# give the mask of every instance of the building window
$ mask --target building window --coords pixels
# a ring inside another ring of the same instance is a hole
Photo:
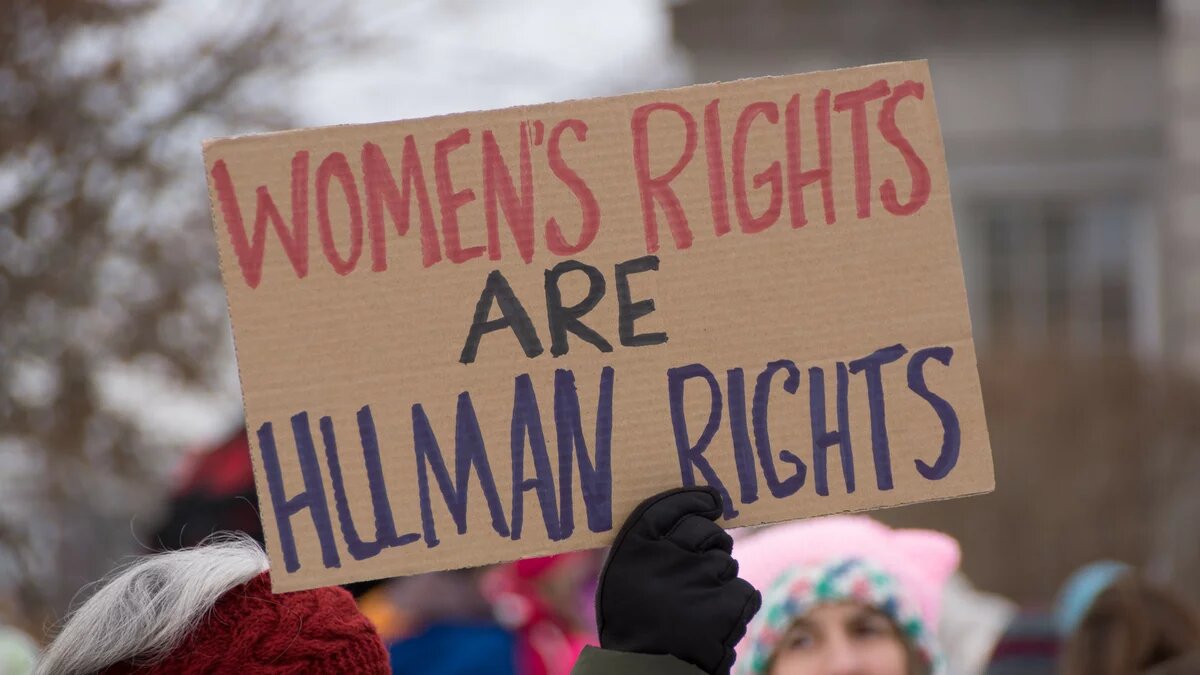
[[[1138,201],[1117,197],[1091,199],[1038,199],[985,201],[978,203],[970,218],[977,254],[965,257],[978,341],[994,347],[1057,344],[1100,351],[1144,351],[1158,332],[1137,326],[1138,321],[1155,320],[1157,259],[1142,253],[1152,246],[1153,233],[1139,213]]]

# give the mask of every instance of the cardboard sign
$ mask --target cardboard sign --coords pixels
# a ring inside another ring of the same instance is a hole
[[[984,492],[993,488],[993,473],[934,100],[926,62],[910,62],[407,121],[292,131],[208,142],[204,151],[251,435],[261,512],[277,591],[481,564],[605,545],[637,502],[659,490],[708,483],[726,495],[726,525],[736,526]]]

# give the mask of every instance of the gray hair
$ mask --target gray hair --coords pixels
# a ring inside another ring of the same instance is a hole
[[[168,655],[205,616],[223,594],[268,569],[268,559],[258,544],[247,536],[224,534],[194,548],[142,557],[110,575],[89,599],[73,611],[52,643],[48,646],[36,671],[37,675],[85,675],[129,659],[151,663]]]

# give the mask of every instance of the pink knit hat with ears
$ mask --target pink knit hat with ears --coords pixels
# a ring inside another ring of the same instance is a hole
[[[948,535],[931,530],[893,529],[868,517],[841,515],[804,520],[737,534],[733,553],[739,564],[739,575],[755,587],[764,591],[781,575],[790,568],[825,565],[837,560],[860,559],[892,575],[919,609],[926,624],[936,630],[940,613],[943,589],[960,564],[960,551],[957,541]]]

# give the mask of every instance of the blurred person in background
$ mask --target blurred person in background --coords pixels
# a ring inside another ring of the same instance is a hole
[[[595,589],[594,581],[598,566],[593,552],[575,552],[552,556],[522,560],[500,566],[486,575],[484,586],[485,594],[490,598],[499,621],[515,634],[517,646],[516,662],[519,675],[568,675],[585,645],[595,644],[595,627],[589,616],[593,610],[591,596]]]
[[[1053,619],[1043,607],[1022,607],[1004,631],[993,651],[986,671],[987,675],[1054,675],[1058,674],[1061,646],[1061,639]]]
[[[372,589],[359,599],[360,608],[376,627],[388,650],[393,674],[401,675],[472,675],[476,673],[494,673],[498,675],[515,675],[516,671],[516,641],[512,633],[495,619],[493,608],[481,591],[480,578],[488,573],[486,568],[449,571],[392,579]]]
[[[952,576],[943,590],[943,600],[938,632],[946,658],[947,671],[956,675],[981,675],[987,672],[998,644],[1018,614],[1018,606],[1010,600],[997,594],[985,592],[975,588],[965,574],[960,572]]]
[[[379,631],[390,654],[393,673],[408,675],[472,675],[479,672],[497,675],[568,675],[585,645],[595,643],[592,597],[598,565],[594,552],[579,552],[533,558],[491,567],[450,571],[392,580],[360,597],[360,606]]]
[[[1120,563],[1098,562],[1084,567],[1073,575],[1065,585],[1058,604],[1056,616],[1060,630],[1066,635],[1061,671],[1063,675],[1160,675],[1168,673],[1200,673],[1200,614],[1170,590],[1148,581],[1134,569]]]
[[[242,532],[263,544],[263,533],[258,511],[248,436],[243,425],[239,427],[213,446],[199,448],[186,457],[173,480],[173,486],[167,505],[166,514],[151,538],[151,544],[162,551],[194,547],[217,532]]]

